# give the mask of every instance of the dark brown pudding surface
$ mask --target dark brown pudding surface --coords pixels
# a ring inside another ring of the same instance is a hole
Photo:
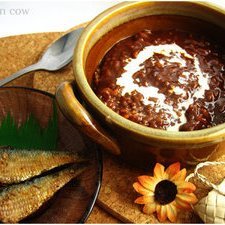
[[[139,32],[134,35],[120,41],[111,48],[102,59],[94,74],[93,83],[93,89],[99,98],[109,107],[117,113],[130,120],[149,127],[175,131],[184,131],[197,130],[213,126],[225,122],[225,54],[224,49],[215,42],[203,35],[175,29],[153,31],[146,29]]]

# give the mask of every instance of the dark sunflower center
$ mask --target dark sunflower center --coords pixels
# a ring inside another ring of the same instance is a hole
[[[155,202],[156,200],[159,204],[163,205],[167,204],[171,202],[175,199],[177,193],[177,189],[176,185],[172,182],[168,180],[163,180],[156,185],[154,199],[155,197]]]

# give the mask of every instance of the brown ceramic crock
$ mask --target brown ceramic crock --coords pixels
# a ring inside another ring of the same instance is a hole
[[[112,153],[121,156],[125,159],[140,166],[151,165],[156,162],[160,162],[166,164],[178,161],[187,164],[193,164],[211,159],[219,154],[223,154],[223,148],[225,137],[225,124],[218,125],[210,128],[195,131],[179,132],[169,131],[151,128],[140,125],[126,119],[116,113],[109,108],[96,96],[91,87],[93,70],[101,59],[106,51],[117,41],[142,29],[147,28],[148,24],[146,23],[130,25],[128,21],[133,21],[138,18],[153,15],[168,15],[185,16],[200,19],[209,23],[209,27],[203,29],[213,29],[214,24],[225,29],[225,10],[217,7],[212,3],[188,1],[184,2],[139,1],[137,2],[127,2],[119,4],[107,10],[98,16],[86,27],[79,40],[74,55],[73,64],[75,81],[74,84],[67,82],[62,83],[57,90],[56,95],[57,100],[60,107],[66,116],[77,126],[92,139],[108,150]],[[118,30],[113,35],[100,45],[96,45],[106,34],[112,31]],[[153,26],[170,26],[169,24],[157,22]],[[117,27],[122,24],[129,24],[123,26],[123,30]],[[93,64],[89,62],[92,54]],[[95,47],[94,57],[92,51]],[[194,27],[190,24],[189,27]]]

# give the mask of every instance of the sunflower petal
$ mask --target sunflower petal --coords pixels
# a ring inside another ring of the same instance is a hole
[[[143,187],[153,192],[154,192],[156,184],[157,184],[157,182],[156,178],[150,176],[142,175],[144,176],[140,176],[139,175],[138,180]]]
[[[153,201],[153,203],[146,204],[143,208],[143,212],[146,214],[150,215],[156,211],[156,205]]]
[[[135,203],[140,204],[144,204],[153,203],[154,201],[154,196],[140,196],[142,197],[138,197],[135,201]]]
[[[181,170],[171,178],[171,181],[177,182],[184,181],[186,177],[186,174],[187,172],[185,168]]]
[[[177,184],[178,193],[190,193],[196,190],[196,186],[190,182],[183,181],[181,182],[175,182],[176,186]]]
[[[176,195],[176,199],[179,199],[190,204],[195,204],[198,200],[194,194],[192,193],[181,193],[183,194],[178,194]]]
[[[163,179],[167,178],[165,172],[164,173],[165,167],[159,163],[156,163],[155,167],[154,168],[154,177],[161,179]]]
[[[168,204],[166,205],[167,209],[167,215],[168,219],[172,222],[176,222],[177,218],[177,208],[172,204]]]
[[[159,207],[157,207],[157,217],[160,222],[164,222],[167,218],[167,209],[166,205],[162,205]]]
[[[185,202],[177,198],[175,201],[175,203],[176,207],[180,209],[184,209],[188,210],[192,209],[191,205],[187,202]]]
[[[133,185],[133,187],[135,190],[137,192],[143,195],[148,196],[152,196],[155,194],[153,192],[149,190],[142,186],[139,182],[135,182]]]
[[[180,171],[180,163],[178,162],[176,163],[174,163],[169,166],[166,170],[165,172],[169,175],[169,179],[170,178],[172,177]]]

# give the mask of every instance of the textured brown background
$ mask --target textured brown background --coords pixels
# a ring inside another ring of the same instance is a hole
[[[104,166],[102,187],[96,205],[86,223],[119,223],[123,222],[134,223],[159,223],[154,215],[148,216],[141,212],[141,207],[133,203],[134,200],[137,196],[132,187],[132,183],[136,181],[136,177],[146,173],[131,166],[108,154],[104,154]],[[0,43],[1,48],[0,55],[0,79],[5,77],[16,71],[37,61],[46,47],[53,41],[59,37],[63,33],[41,33],[37,34],[32,34],[1,38]],[[63,81],[73,79],[72,65],[70,63],[68,66],[56,72],[37,71],[25,76],[9,85],[20,85],[32,87],[50,92],[54,94],[57,86]],[[225,168],[221,166],[222,167],[212,167],[202,169],[202,173],[207,175],[215,182],[220,182],[223,177],[225,177]],[[192,212],[184,212],[179,214],[178,223],[197,223],[202,221]],[[194,179],[194,183],[197,185],[198,189],[196,193],[199,198],[205,196],[209,190],[202,184]],[[225,154],[216,160],[225,160]]]

